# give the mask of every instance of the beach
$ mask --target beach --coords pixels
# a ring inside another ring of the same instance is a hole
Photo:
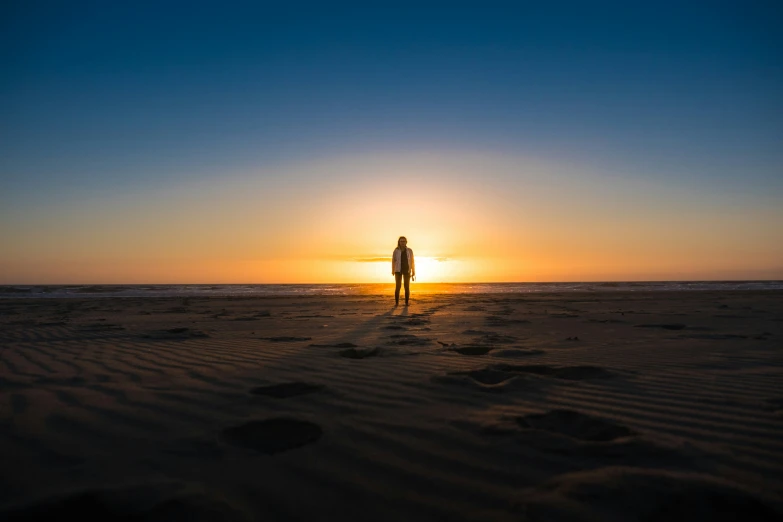
[[[783,291],[727,291],[420,294],[414,290],[410,307],[393,307],[393,295],[0,298],[0,520],[90,519],[155,520],[483,520],[781,520],[783,504]]]

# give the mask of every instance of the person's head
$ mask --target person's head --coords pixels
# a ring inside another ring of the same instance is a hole
[[[405,236],[401,236],[398,238],[398,242],[397,247],[403,249],[401,248],[406,248],[407,244],[407,240]]]

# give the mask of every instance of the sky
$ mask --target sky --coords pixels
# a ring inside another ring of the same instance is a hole
[[[418,280],[427,282],[783,279],[783,8],[777,2],[531,2],[464,4],[397,3],[384,9],[369,4],[230,2],[9,2],[0,11],[0,284],[145,283],[322,283],[392,281],[390,259],[398,236],[405,235],[416,255]]]

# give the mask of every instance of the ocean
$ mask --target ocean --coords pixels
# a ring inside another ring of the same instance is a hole
[[[393,283],[371,283],[364,284],[206,284],[164,285],[160,284],[120,285],[10,285],[0,286],[0,298],[70,298],[101,297],[197,297],[304,296],[331,295],[377,295],[388,294],[393,288]],[[458,294],[505,294],[602,292],[711,291],[783,290],[783,281],[666,281],[644,282],[501,283],[411,283],[411,293],[431,294],[435,293]]]

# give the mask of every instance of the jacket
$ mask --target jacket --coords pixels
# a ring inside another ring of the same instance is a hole
[[[402,264],[401,259],[401,250],[398,246],[393,252],[392,261],[392,272],[394,273],[403,271],[401,269]],[[408,264],[410,268],[412,273],[415,274],[415,265],[414,256],[413,252],[411,248],[407,248]]]

